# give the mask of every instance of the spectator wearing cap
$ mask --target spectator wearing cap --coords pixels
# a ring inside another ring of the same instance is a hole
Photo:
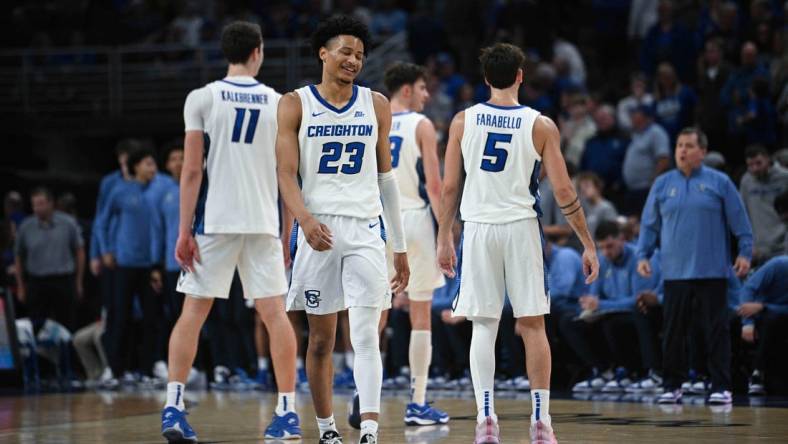
[[[607,190],[618,190],[622,189],[621,178],[621,171],[629,139],[618,130],[616,123],[615,110],[609,104],[603,104],[597,108],[594,114],[594,119],[597,129],[596,134],[587,141],[579,166],[581,171],[587,171],[595,173],[604,183]]]
[[[632,114],[633,131],[632,138],[625,155],[622,170],[622,175],[627,188],[626,199],[626,213],[640,213],[654,179],[669,168],[670,145],[669,136],[662,127],[653,121],[653,108],[646,106],[639,106]]]
[[[770,260],[749,277],[743,286],[741,294],[741,304],[738,309],[738,313],[743,319],[741,336],[744,341],[750,343],[757,343],[754,365],[754,370],[750,378],[749,389],[750,394],[765,394],[764,375],[770,362],[780,358],[784,350],[784,342],[788,332],[788,256],[784,255],[775,257]]]
[[[77,299],[82,297],[83,290],[82,283],[85,261],[84,245],[78,223],[71,217],[54,209],[54,197],[47,188],[36,188],[31,194],[31,203],[34,214],[23,221],[18,230],[15,245],[16,276],[19,299],[27,305],[35,328],[40,327],[47,318],[53,319],[70,330],[74,328],[75,303]]]
[[[747,171],[740,182],[740,193],[752,224],[754,240],[754,248],[753,255],[756,261],[762,261],[782,252],[783,247],[782,242],[786,234],[786,229],[774,207],[775,198],[788,190],[788,171],[772,161],[770,154],[766,148],[760,145],[752,145],[746,149],[745,154],[747,165]]]
[[[738,240],[738,255],[733,268],[739,277],[745,276],[749,270],[752,253],[752,229],[740,196],[731,180],[724,174],[702,165],[708,144],[705,134],[697,128],[689,127],[679,133],[675,154],[677,168],[660,176],[651,189],[643,213],[638,244],[638,271],[643,277],[651,274],[650,258],[659,244],[661,254],[661,265],[664,281],[664,335],[663,348],[664,392],[659,399],[659,403],[678,403],[682,395],[680,386],[687,374],[687,358],[684,347],[686,337],[691,331],[690,326],[697,321],[703,334],[709,371],[712,381],[712,393],[708,401],[713,404],[731,404],[731,354],[727,302],[727,280],[732,262],[730,256],[730,234]]]

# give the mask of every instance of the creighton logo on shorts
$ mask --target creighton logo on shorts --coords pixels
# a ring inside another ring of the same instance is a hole
[[[313,308],[317,308],[320,303],[320,291],[316,290],[305,290],[305,301],[306,307]]]

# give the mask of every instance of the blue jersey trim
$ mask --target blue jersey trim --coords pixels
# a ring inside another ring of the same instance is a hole
[[[521,105],[507,106],[497,105],[486,102],[482,102],[482,104],[496,109],[507,110],[521,109],[526,107],[525,105]]]
[[[534,164],[529,186],[529,190],[531,194],[535,200],[533,208],[539,218],[543,215],[540,204],[539,183],[539,178],[541,166],[541,162],[537,160]]]
[[[546,246],[546,242],[541,221],[540,219],[537,219],[539,227],[540,236],[542,253],[543,267],[543,274],[545,297],[549,300],[550,297],[549,292],[549,270],[550,266],[545,254]]]
[[[311,91],[315,97],[323,106],[336,113],[341,114],[349,110],[354,104],[357,98],[358,92],[358,88],[355,84],[351,86],[353,91],[351,97],[347,104],[340,109],[333,106],[320,95],[318,90],[315,85],[308,85]]]
[[[453,313],[455,312],[459,300],[462,276],[463,258],[464,227],[459,242],[458,257],[455,279],[459,282],[454,299],[453,300],[451,308]]]
[[[223,79],[219,81],[238,87],[242,87],[246,88],[253,87],[261,85],[260,84],[259,82],[256,82],[252,84],[244,84],[233,82],[226,80]]]
[[[205,212],[209,182],[207,168],[204,168],[202,181],[195,210],[195,216],[193,226],[193,234],[204,234]],[[210,148],[210,138],[208,133],[204,133],[204,159],[207,161]]]

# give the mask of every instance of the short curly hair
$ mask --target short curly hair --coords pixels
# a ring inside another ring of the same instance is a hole
[[[423,67],[412,63],[400,62],[389,67],[385,72],[384,79],[384,83],[389,94],[395,94],[402,86],[414,84],[417,80],[422,79],[426,80],[426,69]]]
[[[319,54],[321,48],[326,46],[330,40],[340,35],[348,35],[356,37],[361,40],[364,46],[364,54],[367,55],[370,44],[370,33],[368,27],[362,22],[354,17],[343,15],[335,15],[321,22],[317,27],[311,37],[311,42],[313,51],[318,60],[318,63],[322,64]]]
[[[498,43],[482,49],[479,59],[481,63],[483,74],[488,83],[494,88],[499,89],[507,88],[513,85],[516,79],[518,69],[523,68],[525,61],[525,56],[522,50],[518,47],[514,45],[506,43]]]
[[[222,51],[225,57],[230,64],[242,64],[247,62],[253,50],[261,46],[262,42],[262,35],[260,26],[254,23],[241,21],[235,21],[224,27],[221,34],[221,45]]]

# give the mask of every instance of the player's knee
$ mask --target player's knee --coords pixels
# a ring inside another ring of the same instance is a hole
[[[204,320],[210,312],[213,303],[213,299],[205,299],[201,298],[187,297],[184,302],[181,313],[180,318],[188,320]]]
[[[517,319],[517,328],[524,334],[534,331],[544,331],[544,316],[527,316],[525,317],[521,317]]]
[[[379,340],[377,332],[374,328],[358,328],[356,329],[351,329],[350,337],[354,352],[357,354],[364,354],[372,352],[379,351]]]
[[[334,348],[334,338],[315,333],[310,333],[309,338],[309,344],[307,350],[309,354],[320,356],[330,356]]]

